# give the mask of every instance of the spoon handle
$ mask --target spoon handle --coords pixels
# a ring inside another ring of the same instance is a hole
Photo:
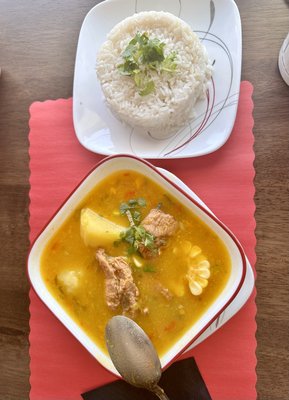
[[[156,385],[152,390],[160,400],[170,400],[167,395],[166,395],[164,391],[160,386]]]

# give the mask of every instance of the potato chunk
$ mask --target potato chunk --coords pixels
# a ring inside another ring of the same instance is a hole
[[[93,247],[97,247],[109,245],[120,238],[120,234],[125,230],[125,227],[120,226],[101,216],[89,208],[81,209],[80,228],[80,233],[85,245]]]
[[[61,289],[67,293],[71,293],[75,291],[78,288],[81,276],[82,276],[82,271],[76,270],[65,270],[60,272],[57,276],[57,284]]]

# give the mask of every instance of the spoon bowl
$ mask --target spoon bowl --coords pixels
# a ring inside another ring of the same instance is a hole
[[[140,388],[144,388],[153,392],[161,399],[168,400],[168,398],[162,389],[158,385],[161,375],[161,366],[159,358],[155,349],[149,338],[139,325],[132,320],[124,316],[114,316],[107,324],[105,332],[106,344],[112,361],[116,369],[125,380],[132,385]]]

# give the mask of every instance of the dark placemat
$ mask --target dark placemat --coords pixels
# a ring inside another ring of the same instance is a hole
[[[172,364],[163,374],[159,384],[164,390],[171,400],[212,400],[208,390],[197,365],[193,357]],[[116,400],[155,400],[157,397],[149,391],[133,387],[122,380],[119,380],[110,384],[103,386],[82,394],[83,400],[107,400],[111,399]]]

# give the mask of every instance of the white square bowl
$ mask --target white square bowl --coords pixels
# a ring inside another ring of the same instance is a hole
[[[229,253],[232,265],[230,276],[226,285],[222,292],[201,317],[161,358],[161,367],[166,367],[198,339],[232,302],[238,294],[244,281],[246,273],[246,258],[241,245],[229,229],[213,215],[199,202],[183,190],[177,183],[172,181],[160,171],[145,160],[129,155],[115,155],[102,160],[80,183],[44,228],[32,245],[28,258],[28,275],[31,283],[38,296],[64,325],[79,341],[106,369],[119,376],[108,355],[99,348],[66,312],[50,293],[47,288],[41,274],[40,267],[41,256],[48,242],[57,230],[72,213],[91,190],[101,181],[111,174],[120,170],[131,170],[142,173],[162,187],[196,215],[212,229],[224,243]]]

